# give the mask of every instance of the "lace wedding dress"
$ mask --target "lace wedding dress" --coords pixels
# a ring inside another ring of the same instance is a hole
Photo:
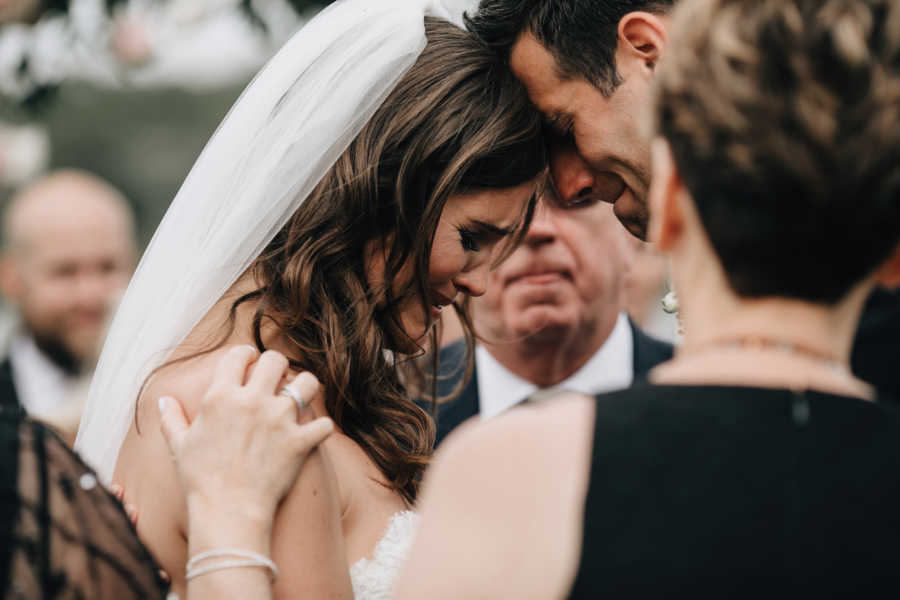
[[[393,588],[400,570],[410,548],[418,521],[418,515],[411,511],[403,511],[393,515],[384,535],[376,545],[370,558],[364,558],[356,562],[350,569],[350,575],[355,600],[389,600],[393,598]]]

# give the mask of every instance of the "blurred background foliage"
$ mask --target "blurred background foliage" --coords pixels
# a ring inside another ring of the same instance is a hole
[[[38,110],[27,111],[27,119],[23,119],[21,110],[6,106],[0,113],[0,119],[11,117],[17,122],[40,123],[48,137],[50,150],[46,169],[72,167],[88,170],[109,181],[123,192],[135,209],[141,242],[146,244],[197,156],[244,86],[243,82],[217,89],[198,92],[173,87],[145,90],[112,89],[76,81],[60,84]],[[16,186],[6,186],[4,196],[8,196]]]
[[[254,73],[294,30],[329,2],[306,0],[19,0],[0,0],[0,202],[5,202],[19,185],[47,170],[72,166],[93,172],[122,190],[135,207],[142,242],[147,242],[201,149]],[[84,7],[95,1],[92,12]],[[44,43],[44,51],[33,51]]]

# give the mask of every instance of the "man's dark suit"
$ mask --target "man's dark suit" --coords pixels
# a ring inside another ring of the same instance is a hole
[[[8,357],[0,361],[0,414],[5,414],[22,413],[23,411],[13,382],[11,364]]]
[[[480,409],[476,368],[462,393],[455,400],[438,406],[436,446],[440,444],[449,432],[467,419],[479,413]],[[673,350],[671,345],[649,337],[638,328],[629,320],[633,336],[633,349],[634,381],[637,382],[645,377],[648,371],[655,366],[672,358]],[[453,390],[463,373],[462,363],[464,359],[465,347],[463,340],[449,345],[441,351],[441,370],[442,376],[439,382],[438,391],[441,396],[446,396]]]

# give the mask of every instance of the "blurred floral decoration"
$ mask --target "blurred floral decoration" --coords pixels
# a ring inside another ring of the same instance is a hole
[[[213,87],[245,77],[257,69],[302,22],[306,16],[326,3],[312,0],[0,0],[0,95],[28,104],[40,101],[52,87],[66,79],[74,78],[112,86],[122,85],[143,86],[179,85],[191,88]]]
[[[13,188],[47,169],[51,152],[50,139],[42,121],[64,82],[81,83],[100,89],[183,89],[193,94],[244,84],[290,35],[330,0],[0,0],[0,189]]]
[[[0,187],[13,188],[37,176],[46,169],[49,161],[50,151],[50,142],[48,132],[43,128],[34,124],[22,124],[16,125],[0,122]]]

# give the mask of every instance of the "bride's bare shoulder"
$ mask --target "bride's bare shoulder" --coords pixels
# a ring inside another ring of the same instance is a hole
[[[161,433],[157,398],[165,395],[174,397],[181,403],[190,419],[195,414],[210,383],[220,356],[228,349],[223,349],[164,366],[148,380],[137,402],[136,415],[121,448],[114,476],[114,480],[125,488],[125,501],[135,505],[138,510],[137,530],[140,536],[153,553],[163,568],[172,575],[176,591],[184,591],[183,566],[186,560],[186,508],[181,494],[172,492],[179,489],[177,473],[169,456],[169,449]]]
[[[193,416],[198,409],[200,400],[210,384],[218,355],[226,350],[222,349],[187,360],[163,366],[145,382],[139,397],[132,400],[136,405],[134,418],[119,454],[116,478],[121,478],[119,473],[125,467],[155,459],[157,452],[163,452],[165,448],[159,429],[158,399],[163,396],[170,396],[175,398],[181,403],[189,417]]]
[[[198,409],[202,398],[211,384],[216,367],[220,359],[227,351],[229,347],[223,347],[195,357],[165,365],[147,381],[140,398],[140,414],[151,413],[155,416],[158,398],[164,396],[175,397],[181,404],[190,418]]]
[[[177,477],[169,456],[169,450],[161,434],[157,399],[164,395],[176,398],[183,406],[189,418],[193,417],[211,381],[218,356],[227,350],[222,349],[184,361],[164,366],[147,381],[139,398],[133,399],[136,404],[135,416],[120,450],[113,480],[125,487],[127,500],[140,506],[157,501],[162,482],[177,484]],[[179,511],[180,505],[173,508]]]

